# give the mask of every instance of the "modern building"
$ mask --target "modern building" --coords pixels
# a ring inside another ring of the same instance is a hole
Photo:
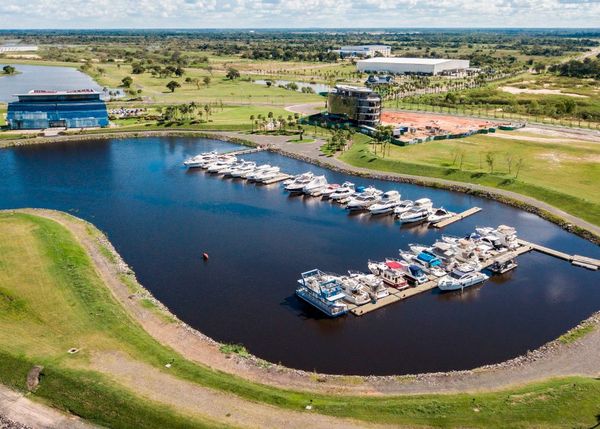
[[[470,65],[469,60],[451,59],[417,58],[392,57],[388,58],[377,57],[357,61],[357,71],[371,73],[380,72],[398,74],[434,75],[458,72],[464,72]]]
[[[105,102],[100,97],[100,92],[86,89],[82,90],[58,91],[33,90],[26,94],[17,95],[18,101],[8,103],[7,121],[11,129],[40,129],[57,127],[62,128],[76,128],[105,127],[109,125],[108,113]]]
[[[377,53],[378,53],[384,57],[389,57],[391,54],[391,47],[386,45],[360,45],[356,46],[342,46],[338,51],[342,57],[375,57]]]
[[[390,75],[370,75],[366,81],[365,82],[365,86],[370,87],[374,87],[380,85],[389,85],[394,83],[395,81],[394,76]]]
[[[335,89],[329,93],[328,97],[327,110],[328,114],[334,116],[344,116],[349,120],[360,126],[376,127],[380,123],[381,109],[381,97],[370,89],[362,87],[356,87],[344,85],[336,85]]]

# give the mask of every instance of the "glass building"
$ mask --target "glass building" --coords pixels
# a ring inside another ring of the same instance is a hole
[[[8,103],[7,121],[11,129],[40,129],[57,127],[62,128],[76,128],[105,127],[109,125],[108,113],[105,102],[99,98],[101,93],[91,90],[53,91],[33,90],[26,94],[17,95],[18,101]]]
[[[370,89],[361,87],[356,87],[344,85],[336,85],[335,89],[329,93],[327,106],[329,115],[344,116],[355,123],[360,126],[366,126],[375,127],[380,124],[381,108],[381,97]]]

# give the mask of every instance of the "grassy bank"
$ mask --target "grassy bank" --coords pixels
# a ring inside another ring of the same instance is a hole
[[[477,184],[512,191],[538,199],[595,224],[600,226],[600,198],[595,190],[600,173],[600,168],[597,160],[600,155],[600,148],[595,143],[579,141],[575,142],[556,139],[541,139],[544,141],[530,141],[516,133],[507,138],[479,135],[463,139],[437,141],[408,146],[391,146],[384,157],[380,155],[381,149],[377,148],[378,153],[375,157],[372,146],[363,140],[354,144],[350,150],[341,155],[342,160],[352,165],[377,170]],[[488,153],[493,157],[493,174],[487,161]],[[519,158],[522,164],[516,177]],[[511,157],[509,174],[509,157]]]
[[[213,422],[184,415],[175,410],[156,404],[109,380],[108,376],[91,370],[91,357],[97,353],[118,351],[163,371],[165,362],[174,362],[169,374],[198,384],[233,393],[248,399],[300,411],[312,401],[315,412],[385,423],[441,426],[518,427],[524,424],[549,427],[594,425],[600,393],[600,382],[591,379],[575,378],[548,381],[513,390],[478,394],[401,396],[380,398],[317,395],[278,389],[260,385],[189,362],[172,350],[157,343],[125,312],[99,278],[88,256],[67,230],[53,221],[27,214],[11,214],[0,213],[0,309],[0,383],[23,390],[26,373],[33,364],[43,364],[46,368],[40,387],[34,395],[62,409],[68,410],[101,424],[113,427],[166,427],[191,427],[214,426]],[[73,346],[82,350],[73,356],[65,352]]]

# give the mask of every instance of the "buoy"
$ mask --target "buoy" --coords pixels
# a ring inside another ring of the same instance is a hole
[[[209,257],[208,252],[207,254],[206,252],[202,254],[202,256],[205,261],[209,259]]]

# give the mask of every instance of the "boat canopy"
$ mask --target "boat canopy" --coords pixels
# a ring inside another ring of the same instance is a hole
[[[401,264],[397,261],[386,261],[386,264],[388,268],[393,269],[400,269],[402,268],[402,264]]]

